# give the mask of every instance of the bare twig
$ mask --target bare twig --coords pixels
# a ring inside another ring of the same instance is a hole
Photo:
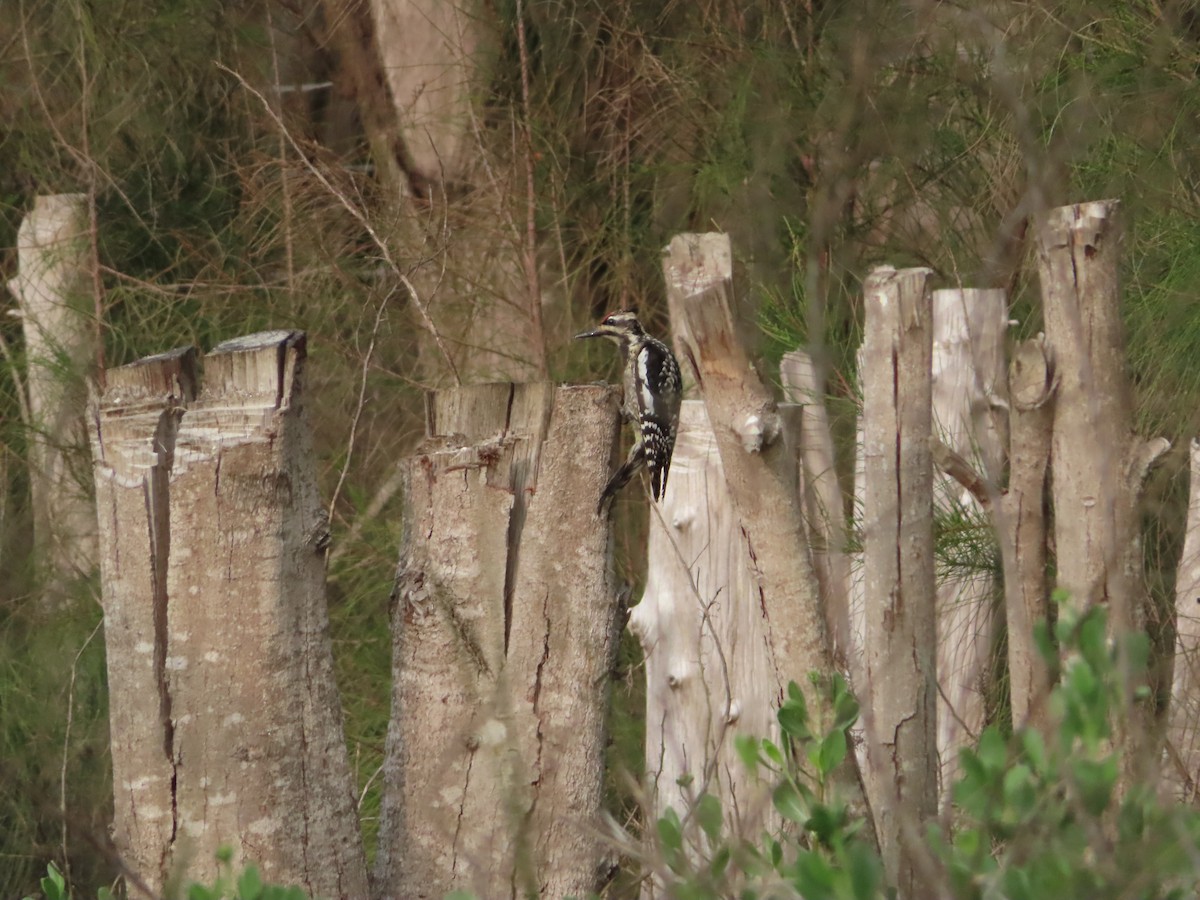
[[[405,289],[433,338],[456,383],[461,384],[462,380],[452,357],[434,323],[425,304],[421,299],[413,283],[400,268],[387,245],[363,211],[359,208],[341,191],[331,184],[327,177],[304,153],[264,95],[246,81],[242,75],[218,61],[214,64],[220,69],[235,78],[243,88],[260,102],[270,118],[274,121],[303,164],[320,183],[358,223],[366,232],[378,250],[382,260]]]
[[[990,514],[992,506],[991,497],[992,493],[986,481],[966,459],[936,437],[931,437],[931,453],[936,466],[966,489],[979,504],[984,511]]]
[[[333,522],[334,511],[351,463],[358,427],[365,404],[365,397],[369,371],[376,344],[378,333],[383,316],[393,291],[389,291],[380,302],[377,308],[366,353],[363,358],[358,397],[348,437],[345,458],[329,504],[328,517],[331,527]]]

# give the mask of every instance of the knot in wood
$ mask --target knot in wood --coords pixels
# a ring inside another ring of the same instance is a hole
[[[745,450],[750,453],[758,453],[775,441],[781,430],[780,420],[778,414],[770,412],[752,414],[746,417],[737,429],[737,433]]]
[[[725,725],[732,725],[739,721],[742,713],[742,707],[739,701],[732,700],[729,705],[726,712],[725,721]]]

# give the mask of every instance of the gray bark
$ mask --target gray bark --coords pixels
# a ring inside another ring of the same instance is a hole
[[[329,536],[316,485],[303,386],[304,338],[294,332],[269,332],[224,343],[206,357],[206,381],[191,401],[186,353],[151,359],[111,373],[109,388],[99,400],[93,446],[101,489],[101,519],[110,664],[115,666],[113,733],[119,839],[132,848],[148,880],[158,880],[169,870],[189,879],[210,880],[215,874],[214,852],[232,845],[236,863],[255,861],[271,881],[300,885],[313,896],[366,897],[365,867],[334,679],[324,591],[323,548]]]
[[[1010,414],[1009,486],[999,502],[996,517],[1005,578],[1005,605],[1012,719],[1014,727],[1040,723],[1051,684],[1049,667],[1034,643],[1034,626],[1048,622],[1048,600],[1046,580],[1047,534],[1045,511],[1046,473],[1050,456],[1054,393],[1058,384],[1053,359],[1041,336],[1022,343],[1015,352],[1009,372]]]
[[[161,891],[168,875],[171,845],[175,830],[174,763],[171,737],[172,711],[166,676],[167,628],[166,568],[169,555],[168,486],[177,428],[186,405],[195,399],[196,351],[186,348],[109,371],[105,389],[93,412],[92,444],[98,515],[99,557],[104,613],[114,797],[113,840],[120,857],[155,892]]]
[[[437,393],[430,408],[427,442],[406,464],[407,514],[393,610],[393,707],[385,766],[386,784],[375,879],[377,897],[438,897],[460,887],[487,898],[529,893],[553,898],[596,890],[606,861],[599,828],[608,675],[617,645],[618,608],[609,570],[609,527],[594,511],[611,462],[617,427],[617,398],[609,388],[487,384]]]
[[[1126,375],[1123,326],[1120,315],[1118,269],[1121,244],[1117,201],[1100,201],[1053,209],[1040,218],[1037,241],[1046,333],[1060,379],[1054,411],[1052,442],[1053,489],[1058,584],[1069,593],[1068,608],[1078,612],[1100,603],[1107,606],[1110,630],[1118,639],[1118,662],[1126,703],[1116,725],[1124,756],[1124,785],[1137,778],[1146,765],[1157,759],[1150,710],[1132,700],[1137,683],[1129,668],[1123,637],[1143,627],[1148,596],[1143,576],[1138,506],[1144,473],[1170,444],[1161,438],[1142,443],[1133,433],[1131,389]]]
[[[863,353],[865,499],[864,503],[864,538],[865,667],[868,704],[864,704],[871,797],[885,868],[903,898],[924,896],[911,847],[937,809],[935,591],[932,525],[931,392],[932,306],[927,281],[930,270],[879,267],[870,274],[864,287],[866,318]]]
[[[805,530],[797,488],[798,465],[793,451],[782,438],[785,429],[779,408],[749,362],[735,335],[730,309],[732,288],[727,237],[721,252],[713,252],[714,236],[678,235],[668,247],[664,267],[670,290],[678,291],[685,324],[684,364],[693,367],[715,435],[728,489],[754,571],[758,596],[758,614],[763,617],[769,677],[762,686],[776,706],[785,699],[788,682],[794,680],[806,695],[809,708],[819,720],[828,712],[826,697],[814,688],[808,677],[812,671],[825,675],[836,671]],[[855,811],[864,812],[868,807],[853,757],[835,775],[834,781]]]
[[[48,571],[49,598],[56,603],[67,581],[91,573],[97,559],[94,505],[86,482],[84,414],[88,399],[84,380],[95,351],[87,254],[87,215],[85,194],[40,195],[18,231],[18,275],[8,284],[20,307],[25,345],[28,405],[29,467],[35,552]]]

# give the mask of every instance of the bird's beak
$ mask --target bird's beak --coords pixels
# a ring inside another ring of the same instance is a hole
[[[595,330],[588,330],[575,335],[573,339],[583,339],[603,336],[603,332]]]

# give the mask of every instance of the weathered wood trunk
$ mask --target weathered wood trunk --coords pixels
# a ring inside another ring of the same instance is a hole
[[[300,885],[313,896],[366,897],[365,867],[334,679],[324,591],[324,548],[329,536],[317,491],[303,385],[304,337],[297,332],[269,332],[223,343],[206,356],[206,382],[196,392],[188,352],[172,353],[114,371],[97,405],[93,449],[98,487],[112,714],[117,841],[153,886],[172,871],[205,881],[215,874],[214,852],[223,845],[233,846],[236,861],[256,861],[270,880]]]
[[[1128,480],[1134,455],[1131,391],[1125,371],[1123,326],[1120,317],[1118,268],[1121,245],[1117,200],[1054,208],[1038,223],[1038,250],[1046,335],[1060,378],[1052,435],[1053,483],[1058,583],[1070,593],[1069,606],[1079,611],[1097,603],[1107,604],[1113,631],[1124,635],[1141,624],[1141,597],[1136,585],[1141,564],[1135,513],[1136,491]]]
[[[913,853],[905,852],[937,809],[935,592],[932,525],[931,392],[932,305],[927,283],[929,270],[876,268],[864,286],[866,316],[863,355],[865,501],[864,530],[865,673],[867,703],[864,710],[872,805],[887,875],[904,899],[924,896]]]
[[[1101,603],[1107,607],[1110,629],[1118,639],[1118,661],[1127,707],[1117,724],[1124,753],[1124,785],[1140,775],[1144,767],[1157,759],[1150,710],[1132,700],[1138,683],[1129,668],[1124,637],[1144,627],[1147,599],[1137,510],[1144,474],[1170,444],[1163,439],[1140,442],[1133,433],[1131,392],[1125,366],[1123,326],[1120,313],[1118,271],[1121,244],[1117,201],[1100,201],[1053,209],[1040,218],[1038,233],[1039,265],[1047,343],[1053,353],[1060,379],[1054,411],[1052,442],[1053,489],[1058,584],[1069,593],[1068,608],[1079,611]]]
[[[18,231],[18,275],[8,284],[19,304],[25,344],[29,463],[34,545],[39,562],[47,568],[50,604],[58,602],[66,581],[90,573],[96,562],[95,512],[86,479],[84,414],[87,402],[85,379],[95,348],[90,295],[88,284],[86,195],[82,194],[40,195]]]
[[[1034,642],[1034,628],[1048,621],[1049,610],[1046,580],[1047,526],[1045,511],[1046,473],[1050,458],[1053,403],[1057,380],[1053,358],[1042,336],[1020,344],[1009,367],[1010,427],[1008,486],[999,503],[995,516],[1004,572],[1006,623],[1012,721],[1015,727],[1040,723],[1051,685],[1049,667]]]
[[[1004,341],[1007,324],[1006,298],[1003,290],[957,289],[933,291],[932,396],[933,434],[941,443],[989,477],[991,484],[999,480],[1004,454],[1004,423],[997,410],[1005,404],[1006,384]],[[937,578],[937,668],[939,688],[937,726],[937,745],[943,806],[949,805],[951,788],[957,776],[959,750],[974,743],[985,723],[986,695],[992,672],[990,659],[995,633],[994,624],[996,580],[986,560],[960,548],[981,543],[965,533],[960,541],[949,540],[951,555],[975,555],[962,565],[952,565]],[[982,527],[984,504],[948,473],[934,472],[934,505],[948,519]]]
[[[97,404],[98,425],[92,432],[109,699],[110,741],[114,787],[114,843],[123,860],[156,892],[161,890],[168,871],[176,827],[173,712],[166,674],[168,600],[166,578],[170,547],[168,500],[176,431],[186,406],[195,399],[196,353],[190,347],[109,371],[106,390]]]
[[[1200,440],[1193,439],[1190,444],[1190,487],[1185,540],[1176,576],[1176,637],[1173,682],[1168,719],[1166,779],[1177,799],[1194,805],[1200,797],[1197,786],[1200,775]]]
[[[753,561],[758,597],[758,612],[763,618],[769,676],[760,687],[776,705],[784,700],[789,680],[797,682],[818,717],[828,712],[828,698],[809,681],[809,673],[829,674],[836,671],[808,543],[797,485],[798,467],[794,449],[781,439],[785,429],[779,408],[749,362],[734,333],[731,314],[731,257],[726,236],[678,235],[670,243],[664,265],[669,286],[678,293],[686,326],[684,363],[693,367],[714,432],[726,481],[749,557]],[[866,811],[866,800],[853,756],[834,775],[835,784],[856,811]],[[723,244],[718,253],[711,248]]]
[[[832,639],[835,662],[842,671],[848,672],[851,653],[850,621],[851,561],[844,499],[837,471],[833,437],[825,405],[825,381],[814,365],[811,356],[802,348],[784,354],[781,363],[781,377],[786,399],[801,406],[801,425],[802,493],[807,527],[829,633]]]
[[[703,791],[720,798],[733,832],[753,839],[764,825],[771,803],[735,756],[732,737],[739,732],[761,737],[773,734],[776,727],[770,700],[762,686],[767,676],[766,638],[751,567],[727,490],[714,436],[702,401],[684,401],[666,496],[661,505],[651,509],[646,587],[640,602],[631,612],[629,627],[639,639],[645,655],[646,685],[646,778],[656,814],[671,806],[682,814]]]
[[[437,330],[440,340],[422,342],[422,361],[429,383],[476,383],[501,380],[528,381],[547,378],[546,343],[541,285],[534,220],[531,147],[514,145],[507,129],[498,137],[484,110],[473,109],[486,64],[502,40],[492,24],[492,12],[475,0],[369,0],[370,22],[356,12],[360,41],[374,41],[374,55],[353,47],[355,56],[378,56],[378,70],[365,73],[362,59],[353,63],[364,106],[372,110],[373,145],[386,146],[403,192],[418,202],[402,204],[402,240],[414,247],[412,255],[436,262],[419,267],[410,275],[429,315],[423,326]],[[395,105],[390,117],[381,111],[381,93]],[[385,79],[386,84],[371,83],[370,74]]]
[[[617,428],[617,398],[609,388],[501,384],[459,388],[434,395],[426,444],[407,462],[405,533],[393,605],[393,707],[385,766],[386,783],[375,882],[376,896],[390,898],[439,897],[459,887],[487,897],[583,895],[597,888],[606,855],[598,827],[603,779],[604,719],[610,670],[617,645],[619,609],[610,573],[609,523],[594,512],[611,463]]]

